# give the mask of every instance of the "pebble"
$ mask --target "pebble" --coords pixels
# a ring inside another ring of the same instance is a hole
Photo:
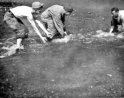
[[[53,79],[50,81],[54,82],[56,80]]]
[[[54,93],[54,91],[51,91],[51,93]]]
[[[75,16],[75,14],[71,14],[74,16]]]
[[[93,86],[89,86],[92,88],[93,88]]]
[[[106,75],[112,77],[112,75],[110,74],[108,74]]]
[[[102,20],[105,20],[105,18],[102,18]]]
[[[91,12],[88,12],[88,14],[91,14]]]

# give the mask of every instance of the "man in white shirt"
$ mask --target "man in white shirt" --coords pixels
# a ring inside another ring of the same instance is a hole
[[[29,32],[27,28],[21,20],[20,17],[26,17],[29,22],[30,22],[34,29],[36,33],[37,33],[44,43],[46,42],[46,38],[42,36],[37,27],[36,26],[35,22],[37,23],[46,34],[47,35],[49,36],[49,32],[45,29],[44,25],[39,21],[37,17],[40,15],[43,7],[43,3],[37,2],[33,2],[32,5],[32,7],[26,6],[19,6],[12,8],[7,12],[6,12],[4,16],[4,20],[9,27],[14,30],[16,34],[17,44],[17,49],[20,49],[22,44],[22,41],[26,38],[28,37],[28,32]]]
[[[120,33],[124,31],[124,10],[119,10],[119,9],[115,7],[114,6],[111,10],[112,17],[111,26],[109,33],[119,34]]]

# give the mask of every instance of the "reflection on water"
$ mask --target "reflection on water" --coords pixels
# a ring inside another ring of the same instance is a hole
[[[29,40],[30,44],[26,46],[25,52],[1,59],[0,60],[0,84],[2,84],[0,88],[0,93],[6,96],[18,98],[21,97],[30,98],[28,97],[38,98],[36,97],[51,98],[79,98],[91,96],[99,96],[103,97],[112,96],[112,97],[123,96],[123,90],[124,90],[123,86],[124,70],[123,72],[124,66],[124,58],[123,60],[124,54],[123,47],[119,47],[123,45],[122,41],[118,40],[109,41],[101,39],[87,38],[88,39],[84,39],[81,41],[71,41],[67,43],[51,43],[48,45],[41,46],[43,45],[36,43],[38,42]]]

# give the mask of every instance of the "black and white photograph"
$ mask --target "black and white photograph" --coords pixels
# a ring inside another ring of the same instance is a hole
[[[0,98],[124,98],[124,0],[0,0]]]

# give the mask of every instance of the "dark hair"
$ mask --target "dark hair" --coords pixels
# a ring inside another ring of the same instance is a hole
[[[116,7],[113,7],[111,10],[112,13],[113,11],[118,12],[120,10]]]
[[[65,5],[64,7],[65,11],[70,12],[70,13],[73,12],[73,7],[69,5]]]

